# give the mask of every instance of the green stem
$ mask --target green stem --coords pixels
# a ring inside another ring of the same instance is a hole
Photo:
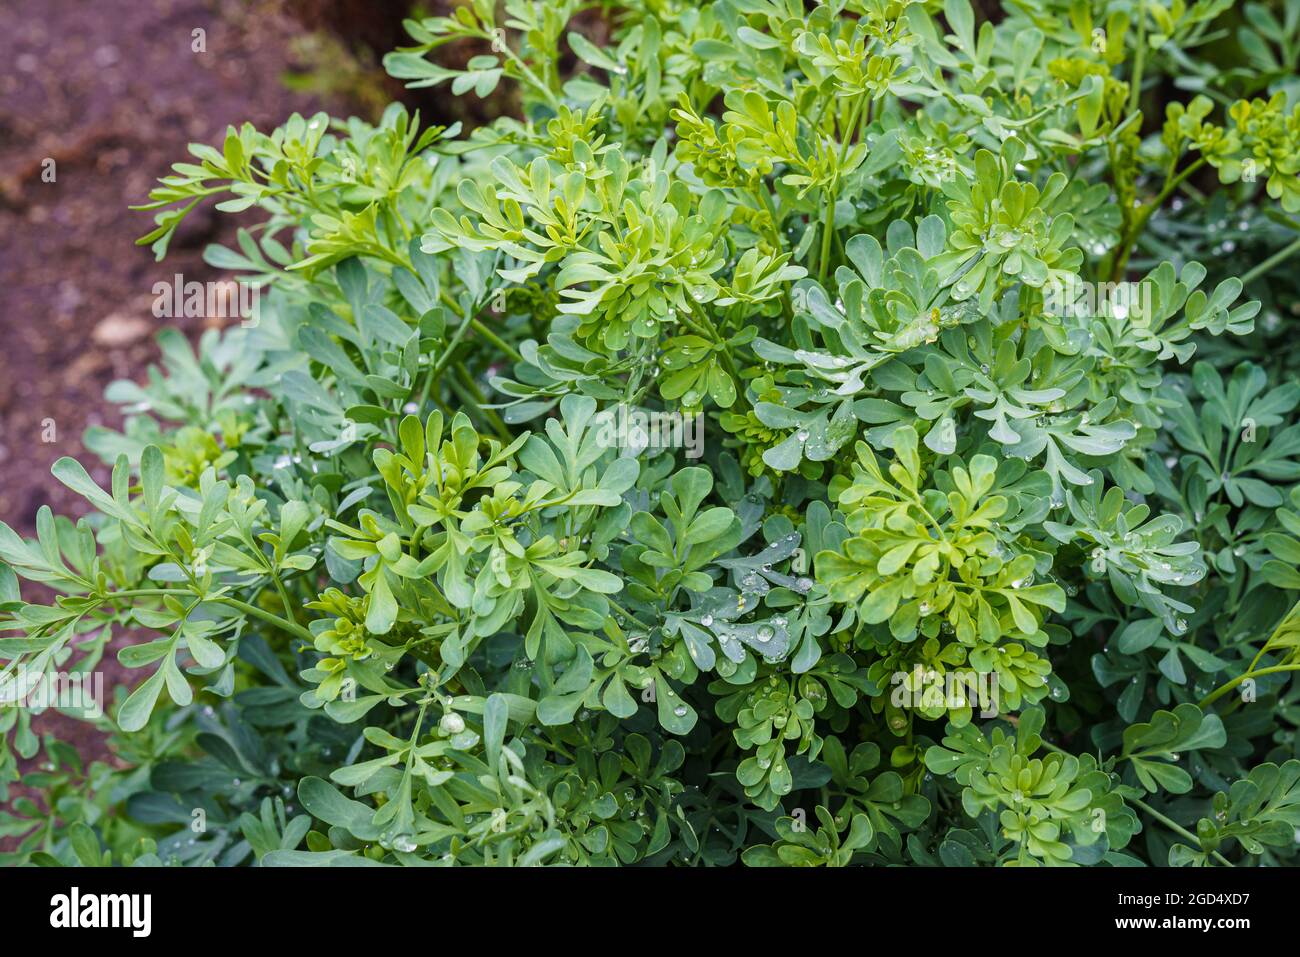
[[[834,215],[836,196],[832,188],[828,186],[826,208],[823,216],[822,235],[818,274],[820,279],[824,284],[829,264],[831,241],[831,235],[834,225]]]
[[[517,363],[524,360],[518,351],[494,332],[477,318],[471,318],[469,322],[473,329],[486,340],[508,355]]]
[[[485,398],[461,362],[455,362],[453,366],[453,378],[450,383],[454,389],[472,410],[480,413],[493,431],[508,445],[515,438],[494,410],[485,407]]]
[[[279,576],[274,571],[270,571],[270,576],[278,593],[285,610],[286,614],[288,620],[292,621],[296,619],[295,609],[291,600]]]
[[[559,112],[559,102],[550,86],[539,78],[523,59],[507,44],[502,43],[503,52],[509,61],[517,66],[525,82],[539,92],[551,108],[557,113]],[[484,39],[492,40],[491,35],[485,35]]]
[[[314,642],[314,637],[309,630],[295,622],[289,621],[273,613],[235,598],[224,596],[206,596],[192,591],[193,596],[205,602],[214,602],[227,605],[274,625],[309,642]],[[177,589],[134,589],[108,593],[102,597],[106,601],[123,598],[148,597],[159,597],[179,594]]]
[[[648,625],[620,605],[611,596],[607,595],[605,597],[607,602],[615,611],[649,631],[652,626]]]
[[[688,300],[691,314],[695,316],[702,325],[695,330],[715,342],[723,366],[734,382],[738,396],[742,393],[742,380],[732,358],[730,351],[725,348],[726,340],[712,320],[701,307],[697,307],[695,303]]]
[[[1185,180],[1208,161],[1202,156],[1177,175],[1167,177],[1165,186],[1152,202],[1143,206],[1131,219],[1117,250],[1111,272],[1110,280],[1117,283],[1122,277],[1139,234],[1151,216],[1178,187]]]
[[[839,151],[839,160],[835,178],[826,188],[826,209],[823,216],[823,231],[820,255],[819,276],[824,283],[829,267],[831,239],[834,228],[835,207],[838,193],[838,169],[843,166],[849,146],[855,137],[859,114],[868,95],[864,91],[855,98],[847,121],[842,128],[843,139]]]
[[[1250,670],[1224,684],[1201,700],[1198,705],[1203,709],[1247,680],[1266,675],[1300,670],[1300,664],[1276,665],[1257,670]]]
[[[1300,238],[1297,238],[1285,247],[1251,269],[1240,278],[1244,286],[1267,272],[1300,250]]]
[[[764,179],[759,178],[757,187],[755,191],[759,198],[766,212],[771,224],[775,251],[782,249],[784,245],[781,239],[780,226],[767,183]]]
[[[214,598],[205,598],[204,601],[213,601],[230,606],[278,627],[310,643],[314,642],[314,637],[310,631],[297,623],[288,621],[272,613],[238,599],[222,596]]]
[[[430,368],[421,390],[421,405],[428,396],[433,386],[449,362],[457,347],[471,327],[471,322],[467,320],[455,302],[443,291],[439,295],[462,321],[453,334],[442,353]]]
[[[1158,811],[1142,800],[1130,797],[1125,799],[1145,812],[1171,830],[1188,840],[1192,842],[1193,846],[1200,847],[1200,841],[1196,836],[1165,815]],[[1213,851],[1209,854],[1227,867],[1235,867],[1232,863],[1217,851]]]
[[[1146,25],[1145,0],[1139,0],[1138,9],[1138,26],[1137,41],[1128,107],[1128,114],[1136,113],[1140,99],[1141,83],[1146,51]]]

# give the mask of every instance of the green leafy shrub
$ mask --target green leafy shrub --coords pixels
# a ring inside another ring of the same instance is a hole
[[[1300,393],[1295,269],[1300,214],[1300,3],[1012,0],[986,21],[964,0],[607,2],[605,45],[570,30],[577,0],[475,1],[408,26],[414,44],[385,59],[392,75],[459,96],[514,89],[521,111],[464,135],[390,107],[378,123],[295,117],[268,136],[246,125],[177,166],[150,196],[157,256],[197,203],[264,211],[265,223],[207,257],[265,292],[256,321],[188,343],[166,333],[162,369],[109,391],[129,412],[123,432],[92,430],[86,444],[113,466],[107,488],[68,458],[53,469],[93,510],[76,524],[41,509],[33,542],[0,525],[0,654],[8,674],[94,669],[113,638],[119,662],[139,675],[100,720],[120,761],[89,766],[56,740],[23,782],[44,795],[0,819],[15,861],[193,863],[950,865],[1294,863],[1300,835],[1300,609]],[[0,785],[41,749],[25,707],[1,711]],[[465,37],[488,48],[459,71],[438,65],[438,47]],[[18,578],[54,589],[52,602],[24,601]]]

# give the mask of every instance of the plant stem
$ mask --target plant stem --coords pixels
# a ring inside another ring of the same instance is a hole
[[[1201,700],[1198,705],[1203,709],[1248,679],[1271,674],[1300,670],[1300,664],[1276,665],[1257,670],[1250,670],[1227,682]]]
[[[828,267],[831,244],[831,235],[834,226],[835,194],[832,188],[828,185],[826,209],[823,216],[822,237],[818,274],[820,280],[824,283]]]
[[[1140,99],[1141,83],[1146,51],[1146,21],[1145,0],[1139,0],[1138,7],[1138,29],[1133,71],[1128,108],[1128,113],[1132,114],[1137,111]]]
[[[826,208],[823,219],[823,230],[819,268],[819,276],[824,282],[829,266],[831,239],[834,228],[834,218],[838,189],[839,167],[842,167],[850,145],[855,136],[859,114],[868,95],[865,91],[855,98],[847,121],[842,130],[843,139],[840,146],[839,159],[834,180],[826,186]]]
[[[479,319],[475,317],[469,320],[470,324],[474,330],[486,340],[508,355],[516,362],[523,361],[522,356],[511,345],[501,338]]]
[[[1155,809],[1145,802],[1137,798],[1125,798],[1131,803],[1148,814],[1171,830],[1198,846],[1200,842],[1196,836],[1165,815]],[[1217,851],[1213,851],[1209,854],[1227,867],[1235,867],[1232,863]]]
[[[278,593],[286,613],[287,619],[291,621],[295,620],[295,609],[291,600],[279,576],[274,571],[270,571],[270,576]]]
[[[755,192],[759,198],[766,212],[771,224],[775,251],[781,250],[784,246],[781,240],[780,227],[778,219],[766,181],[760,178]]]
[[[507,46],[506,53],[509,59],[518,66],[524,79],[536,90],[541,94],[547,104],[557,113],[559,112],[559,103],[554,93],[548,84],[542,81],[527,64],[524,60]]]
[[[1297,238],[1285,247],[1251,269],[1240,278],[1244,286],[1267,272],[1300,250],[1300,238]]]
[[[1193,173],[1206,164],[1207,160],[1202,156],[1177,175],[1167,177],[1166,182],[1160,193],[1150,203],[1143,206],[1131,219],[1117,250],[1110,277],[1113,283],[1121,280],[1128,261],[1139,234],[1151,216],[1176,189]]]
[[[494,410],[485,407],[486,399],[462,363],[458,361],[453,364],[453,378],[451,382],[454,390],[458,391],[463,401],[482,415],[494,432],[508,445],[515,438]]]
[[[213,602],[227,605],[274,625],[309,642],[314,642],[314,637],[309,630],[295,622],[289,621],[273,613],[235,598],[224,596],[206,596],[193,592],[189,592],[195,597],[205,602]],[[177,589],[134,589],[112,592],[102,597],[106,600],[140,597],[159,597],[179,594]]]
[[[269,623],[273,624],[310,643],[314,642],[314,637],[310,631],[297,623],[288,621],[279,616],[243,601],[224,596],[213,598],[206,598],[205,601],[213,601],[230,606]]]
[[[430,368],[421,390],[421,404],[429,395],[433,386],[449,362],[455,350],[471,327],[471,323],[465,319],[464,315],[454,301],[443,291],[439,294],[457,316],[461,317],[462,321],[453,334],[442,353]]]
[[[607,595],[605,597],[607,602],[615,611],[649,631],[651,630],[651,626],[642,621],[630,612],[617,603],[611,596]]]
[[[690,307],[690,313],[698,319],[702,326],[695,330],[715,342],[723,366],[734,382],[738,396],[742,391],[742,380],[732,358],[730,351],[725,348],[726,340],[713,321],[701,307],[697,307],[695,303],[688,300]],[[687,321],[688,326],[693,325]]]

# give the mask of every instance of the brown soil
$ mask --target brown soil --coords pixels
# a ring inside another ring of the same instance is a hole
[[[202,329],[228,320],[157,319],[152,316],[153,286],[178,274],[200,283],[224,277],[201,261],[208,244],[233,245],[240,219],[200,207],[180,228],[163,263],[133,241],[152,228],[152,213],[131,211],[176,161],[188,161],[188,142],[218,143],[227,125],[248,121],[266,131],[296,112],[376,113],[385,101],[399,97],[421,112],[423,123],[476,122],[510,107],[511,92],[503,87],[488,104],[471,97],[448,98],[443,90],[406,91],[376,68],[384,51],[407,41],[400,22],[417,4],[410,0],[26,0],[6,0],[0,7],[0,379],[0,519],[25,536],[34,534],[35,514],[43,503],[73,518],[86,512],[85,503],[51,477],[50,466],[63,455],[78,457],[102,485],[108,483],[108,467],[83,449],[82,435],[90,425],[120,426],[121,415],[102,397],[107,384],[119,378],[142,380],[159,354],[153,337],[163,326],[176,325],[194,339]],[[76,746],[85,761],[110,758],[102,735],[91,726],[47,712],[34,722],[38,733],[50,733]],[[101,666],[107,687],[128,678],[110,650]],[[480,51],[474,44],[455,44],[441,58],[455,64]],[[51,594],[25,582],[24,598],[48,601]],[[417,6],[445,15],[448,0],[433,0]],[[194,51],[195,30],[204,30],[204,52]]]
[[[208,242],[232,242],[236,223],[207,209],[194,213],[162,263],[132,241],[152,227],[150,214],[128,211],[127,204],[142,202],[155,180],[186,155],[186,143],[216,141],[228,124],[249,120],[266,129],[294,112],[318,109],[320,105],[280,84],[288,38],[302,27],[266,5],[190,0],[15,0],[0,10],[0,62],[8,67],[0,82],[0,285],[6,298],[0,322],[0,518],[22,532],[30,532],[36,509],[45,502],[66,513],[80,513],[82,504],[49,476],[49,464],[62,455],[82,456],[81,436],[87,425],[117,421],[101,394],[116,377],[140,377],[157,354],[152,337],[162,323],[150,311],[152,285],[179,272],[200,282],[217,277],[200,259]],[[192,53],[192,30],[206,30],[206,52]],[[195,333],[203,320],[180,320],[179,326]]]
[[[156,179],[186,157],[186,143],[217,141],[228,124],[249,121],[266,130],[293,113],[320,110],[321,103],[282,84],[292,39],[305,27],[267,3],[220,0],[9,0],[0,9],[0,223],[0,462],[0,518],[24,535],[33,533],[35,512],[43,503],[74,517],[84,512],[83,502],[52,478],[48,467],[64,454],[79,457],[102,483],[108,470],[82,448],[81,437],[88,425],[120,423],[119,414],[102,397],[108,382],[125,377],[140,379],[158,354],[152,337],[163,324],[176,324],[193,336],[206,324],[204,319],[158,320],[151,313],[153,284],[181,272],[187,281],[220,278],[200,258],[207,243],[233,244],[236,221],[204,209],[191,216],[161,264],[133,241],[152,227],[151,213],[128,211],[127,205],[142,202]],[[46,712],[35,726],[75,745],[87,760],[106,757],[104,741],[92,726]],[[103,664],[106,686],[122,675],[112,653]],[[206,52],[193,52],[194,30],[205,30]],[[24,597],[38,598],[37,589],[24,585]]]

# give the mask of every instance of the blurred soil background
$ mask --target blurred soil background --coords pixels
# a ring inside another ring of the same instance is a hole
[[[175,162],[186,160],[188,142],[218,143],[227,125],[248,122],[268,131],[296,112],[376,118],[386,103],[399,97],[420,110],[424,123],[480,120],[484,104],[425,90],[413,99],[379,66],[382,54],[406,41],[402,17],[446,12],[447,0],[417,4],[404,0],[6,0],[0,6],[0,404],[0,518],[23,535],[32,535],[37,508],[47,503],[58,513],[79,516],[85,504],[50,476],[50,464],[63,455],[79,456],[102,485],[108,482],[108,468],[84,450],[80,439],[88,425],[120,425],[120,415],[102,398],[106,385],[119,378],[143,379],[158,353],[153,337],[165,325],[177,325],[192,338],[221,319],[157,319],[152,315],[153,285],[181,273],[186,281],[223,278],[201,260],[204,247],[213,243],[233,245],[240,219],[202,207],[187,220],[163,263],[133,240],[152,229],[152,213],[131,211]],[[97,729],[47,711],[34,728],[71,742],[87,760],[109,756]],[[103,662],[106,690],[124,675],[111,650]],[[478,51],[450,51],[448,60],[466,58]],[[24,585],[24,597],[39,598],[34,586]],[[200,29],[205,50],[193,50]]]
[[[0,289],[0,519],[28,535],[40,504],[75,515],[82,502],[49,476],[49,466],[61,455],[82,455],[81,436],[88,425],[118,422],[102,393],[110,380],[142,377],[158,353],[152,338],[163,324],[175,324],[195,336],[208,319],[157,320],[150,311],[153,284],[181,272],[187,281],[221,278],[201,260],[209,243],[233,244],[239,220],[202,206],[189,218],[163,263],[133,241],[152,227],[152,214],[130,210],[175,163],[187,159],[188,142],[218,143],[227,125],[248,121],[267,131],[296,111],[376,117],[386,102],[405,93],[379,66],[381,54],[404,41],[401,19],[413,5],[403,0],[59,0],[7,0],[0,8]],[[436,100],[417,104],[427,121],[439,119]],[[195,30],[204,30],[205,52],[192,52]]]

